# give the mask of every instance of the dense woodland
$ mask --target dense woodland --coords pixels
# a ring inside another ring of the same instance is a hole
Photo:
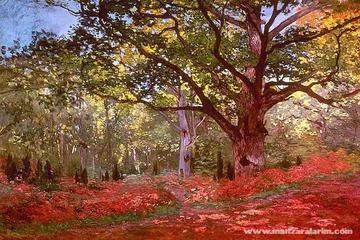
[[[196,178],[202,176],[214,182],[208,186],[205,180],[198,184],[216,195],[212,199],[244,197],[267,188],[268,184],[255,182],[274,173],[277,179],[272,187],[285,183],[291,184],[306,177],[348,169],[348,163],[338,163],[339,158],[356,162],[360,155],[360,48],[360,6],[358,1],[317,1],[295,0],[226,1],[138,0],[121,1],[109,0],[46,0],[31,2],[34,9],[61,9],[77,20],[66,35],[59,35],[45,31],[34,31],[30,42],[25,44],[18,39],[0,49],[0,165],[9,182],[22,184],[26,182],[48,191],[59,190],[63,181],[76,182],[81,188],[113,180],[129,181],[159,175],[176,189],[181,187],[172,182],[181,181],[190,186]],[[228,179],[227,185],[213,189],[223,179]],[[155,191],[145,188],[144,193]]]
[[[1,152],[3,156],[11,155],[18,159],[28,156],[33,159],[52,162],[59,175],[73,175],[76,169],[88,168],[92,178],[97,178],[114,164],[120,164],[124,173],[163,172],[177,169],[187,176],[194,172],[215,174],[217,158],[222,158],[224,168],[231,164],[237,176],[252,169],[259,170],[269,163],[294,160],[311,152],[342,147],[350,151],[356,150],[359,137],[359,106],[355,96],[358,90],[358,12],[356,3],[348,3],[331,10],[333,3],[268,2],[240,5],[229,2],[211,4],[200,1],[184,6],[181,2],[105,1],[98,4],[87,1],[69,3],[57,1],[48,4],[66,9],[76,16],[79,22],[66,38],[43,32],[34,32],[33,41],[27,46],[15,45],[2,47],[1,84]],[[287,17],[303,4],[310,5]],[[277,27],[276,18],[283,20]],[[236,14],[244,14],[244,20]],[[313,21],[316,16],[322,21]],[[262,18],[269,20],[264,25]],[[39,7],[50,7],[39,3]]]

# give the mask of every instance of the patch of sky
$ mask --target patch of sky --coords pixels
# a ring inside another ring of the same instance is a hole
[[[27,45],[31,41],[33,32],[40,31],[52,32],[58,35],[65,35],[70,29],[70,27],[76,23],[76,18],[66,10],[58,7],[47,7],[39,1],[27,0],[0,0],[0,45],[4,45],[9,46],[13,44],[15,40],[19,40],[21,45]]]

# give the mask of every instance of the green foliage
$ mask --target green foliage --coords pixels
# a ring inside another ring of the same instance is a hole
[[[74,176],[78,171],[78,169],[82,168],[81,167],[81,166],[80,162],[78,158],[71,158],[65,167],[66,167],[66,174],[69,176]]]
[[[157,206],[154,211],[148,214],[148,216],[153,217],[157,216],[170,215],[178,214],[180,209],[179,210],[179,206]]]
[[[283,185],[282,185],[274,189],[267,191],[265,191],[258,193],[254,196],[249,199],[253,200],[258,199],[263,199],[272,196],[272,195],[281,193],[289,189],[295,189],[300,187],[301,185],[298,183],[291,183],[293,184]]]
[[[76,0],[83,5],[79,23],[66,38],[57,37],[53,34],[44,32],[34,33],[33,41],[22,49],[18,42],[13,46],[1,47],[0,66],[0,154],[11,153],[19,159],[29,153],[40,164],[47,159],[44,172],[41,165],[37,167],[36,174],[38,181],[42,178],[53,181],[54,177],[64,175],[73,176],[81,163],[94,164],[88,177],[95,177],[102,174],[102,169],[111,169],[114,162],[121,163],[122,170],[128,174],[159,172],[159,166],[166,170],[177,169],[178,134],[154,109],[178,105],[176,96],[169,94],[169,89],[180,86],[186,93],[186,100],[190,106],[206,106],[203,110],[222,126],[232,126],[225,129],[229,136],[229,129],[236,129],[247,124],[246,116],[254,109],[249,107],[254,99],[247,91],[242,76],[253,67],[265,69],[257,74],[265,84],[259,91],[263,108],[258,111],[264,113],[273,107],[274,112],[268,113],[268,128],[270,135],[267,139],[266,154],[271,164],[279,164],[286,168],[297,163],[298,156],[305,157],[310,153],[329,147],[333,149],[344,146],[351,151],[358,149],[358,136],[352,135],[359,126],[351,115],[346,121],[329,123],[332,129],[327,136],[311,131],[315,127],[305,121],[297,120],[291,123],[282,117],[293,113],[296,119],[306,115],[314,122],[315,109],[326,109],[322,106],[315,107],[311,98],[320,99],[316,94],[320,92],[324,99],[341,97],[345,89],[357,89],[359,80],[358,55],[358,34],[352,28],[357,26],[357,21],[347,26],[348,31],[340,37],[342,29],[338,28],[330,34],[308,41],[303,41],[270,51],[274,46],[321,32],[357,13],[352,11],[354,1],[336,5],[335,11],[303,24],[299,21],[286,28],[273,38],[268,38],[265,54],[264,64],[249,46],[251,35],[248,28],[224,21],[220,30],[219,55],[214,52],[216,37],[209,21],[222,22],[217,15],[209,12],[209,18],[204,15],[197,1],[162,2],[157,0],[141,1],[128,1],[124,4],[117,1],[108,1],[105,7],[97,2]],[[231,161],[230,145],[226,135],[211,123],[201,132],[193,150],[195,156],[193,169],[197,173],[213,175],[224,166],[216,167],[217,152],[222,150],[225,169]],[[281,5],[284,1],[243,1],[241,5],[245,10],[225,1],[205,2],[213,5],[215,10],[224,5],[224,13],[249,26],[247,13],[249,9],[259,18],[260,30],[266,29],[263,11],[274,9],[273,4]],[[293,12],[310,6],[311,1],[292,1],[279,12],[285,18]],[[312,110],[312,114],[306,114],[290,103],[275,110],[273,106],[291,97]],[[328,72],[332,73],[331,81],[317,84],[318,80],[327,79]],[[28,178],[28,170],[24,162],[23,178]],[[336,58],[340,45],[342,54]],[[99,13],[104,24],[98,21]],[[310,96],[305,98],[298,91]],[[340,13],[347,16],[336,17]],[[177,119],[171,115],[171,120]],[[288,128],[278,132],[283,127]]]
[[[54,182],[41,181],[36,183],[35,182],[35,186],[40,187],[38,188],[42,191],[49,192],[57,191],[61,190],[61,188],[59,184]]]

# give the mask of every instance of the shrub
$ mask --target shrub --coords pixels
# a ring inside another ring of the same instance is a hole
[[[41,190],[47,192],[59,191],[60,189],[60,185],[56,183],[52,182],[42,182],[38,184],[38,186],[40,189]]]
[[[233,181],[226,182],[219,188],[215,199],[227,199],[247,197],[252,195],[257,192],[266,191],[273,189],[285,184],[290,184],[305,180],[306,178],[320,174],[328,174],[349,169],[351,167],[344,161],[344,157],[336,153],[331,152],[331,153],[323,155],[317,154],[312,155],[298,166],[291,166],[287,172],[283,170],[274,168],[264,170],[254,177],[240,177]]]

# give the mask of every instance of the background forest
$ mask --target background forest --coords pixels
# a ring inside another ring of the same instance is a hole
[[[87,168],[91,178],[100,178],[104,171],[109,170],[117,163],[124,174],[160,173],[177,170],[188,153],[191,160],[191,172],[215,176],[219,165],[225,172],[233,160],[232,143],[214,119],[199,111],[168,111],[163,107],[153,107],[174,103],[179,106],[198,105],[199,100],[193,89],[176,80],[168,84],[161,85],[165,78],[175,77],[164,68],[161,74],[157,68],[144,62],[140,55],[135,53],[126,44],[118,48],[109,47],[110,41],[97,42],[89,34],[93,34],[85,21],[86,17],[81,16],[68,37],[62,37],[43,31],[33,32],[31,42],[25,46],[20,40],[2,47],[0,111],[0,156],[13,156],[18,162],[27,156],[34,160],[50,161],[59,176],[73,176],[76,170]],[[288,101],[277,104],[266,113],[264,120],[266,130],[265,151],[268,166],[278,165],[287,168],[311,154],[343,148],[350,153],[359,151],[360,107],[358,97],[346,98],[335,105],[305,91],[292,93]],[[290,50],[300,59],[295,63],[290,60],[291,56],[279,52],[269,63],[270,67],[278,68],[278,73],[266,73],[277,78],[278,83],[289,77],[300,78],[316,69],[316,75],[334,78],[327,87],[343,90],[358,85],[358,35],[355,25],[342,31],[317,38],[310,44],[297,45]],[[231,121],[238,116],[229,100],[221,98],[222,86],[214,86],[206,80],[201,80],[209,93],[214,93],[212,101]],[[321,25],[330,27],[342,17],[356,17],[356,10],[350,11],[339,8],[338,13],[322,20]],[[200,36],[193,40],[190,33],[187,40],[195,44],[210,44]],[[29,9],[49,9],[45,2],[28,5]],[[213,61],[204,52],[202,58],[193,61]],[[247,54],[246,41],[237,51]],[[76,5],[54,4],[68,10]],[[168,42],[177,41],[171,36],[164,34]],[[323,88],[320,92],[331,96],[329,89]],[[292,63],[283,66],[276,58]],[[313,24],[307,15],[298,24],[308,21]],[[158,31],[166,25],[151,26]],[[188,139],[182,137],[185,128]],[[7,9],[7,14],[14,14],[11,9]],[[88,9],[97,7],[89,4]],[[128,101],[137,97],[138,101]],[[162,41],[155,38],[151,41]]]

